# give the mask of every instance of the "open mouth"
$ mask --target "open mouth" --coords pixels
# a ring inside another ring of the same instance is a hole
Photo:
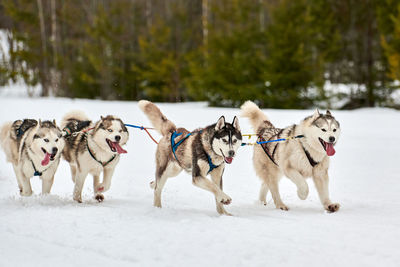
[[[126,153],[128,152],[122,148],[119,143],[120,142],[113,142],[109,139],[106,139],[106,141],[109,146],[111,151],[115,153],[115,152],[119,154]]]
[[[44,157],[45,158],[41,161],[41,165],[44,166],[48,165],[50,161],[54,161],[55,157],[57,153],[53,153],[51,154],[47,152],[44,148],[41,148],[43,152],[45,154]]]
[[[227,164],[231,164],[233,160],[233,157],[225,157],[225,156],[222,150],[220,149],[222,156],[223,154],[224,160]]]
[[[335,150],[333,146],[334,144],[335,143],[325,142],[323,139],[319,138],[319,140],[321,144],[326,152],[328,156],[333,156],[335,154]]]

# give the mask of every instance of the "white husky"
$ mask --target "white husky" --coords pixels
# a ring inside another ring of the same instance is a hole
[[[93,183],[95,198],[100,202],[104,200],[103,192],[107,191],[111,185],[111,179],[114,172],[115,168],[119,161],[119,155],[123,153],[127,153],[121,146],[127,143],[129,135],[127,129],[121,119],[110,115],[106,117],[101,117],[101,119],[95,123],[91,122],[84,113],[78,111],[74,111],[65,115],[62,121],[63,130],[68,133],[65,137],[66,145],[62,155],[70,164],[72,179],[75,184],[73,195],[73,199],[78,202],[82,202],[81,192],[86,178],[89,173],[93,175],[94,182]],[[100,184],[100,175],[103,171],[103,182]]]
[[[338,203],[332,203],[329,197],[328,185],[329,179],[328,175],[329,161],[329,156],[333,156],[336,153],[334,147],[340,135],[340,124],[332,115],[328,110],[325,114],[320,114],[317,109],[314,114],[304,119],[297,125],[295,124],[286,128],[281,129],[275,128],[264,113],[252,101],[248,101],[241,106],[242,116],[249,118],[252,125],[258,136],[258,141],[265,141],[283,138],[289,138],[290,140],[286,142],[278,142],[266,143],[254,146],[254,152],[253,161],[256,173],[262,179],[262,184],[259,197],[260,201],[266,204],[266,196],[269,189],[277,208],[288,211],[288,207],[281,200],[278,187],[279,180],[284,175],[296,184],[299,198],[303,200],[307,198],[309,191],[305,178],[312,177],[319,195],[322,204],[327,211],[332,212],[339,210],[340,206]]]
[[[7,161],[12,163],[16,176],[21,196],[28,196],[32,195],[32,190],[30,180],[31,177],[38,176],[42,179],[42,194],[49,194],[54,180],[54,176],[60,161],[60,156],[64,146],[64,142],[61,131],[56,125],[56,121],[38,121],[30,119],[26,119],[7,123],[3,125],[0,131],[0,143],[7,157]]]

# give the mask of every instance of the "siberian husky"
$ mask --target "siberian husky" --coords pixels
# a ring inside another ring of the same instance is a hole
[[[7,161],[12,163],[15,173],[21,196],[28,196],[32,195],[32,190],[30,180],[31,177],[38,176],[42,179],[42,194],[46,194],[50,193],[54,178],[55,173],[59,164],[61,152],[64,147],[64,142],[61,131],[56,125],[56,121],[38,121],[31,119],[25,119],[7,123],[2,126],[0,133],[0,139],[1,145],[6,155]]]
[[[93,123],[81,112],[74,111],[66,114],[62,121],[61,125],[66,134],[65,138],[66,142],[65,148],[63,152],[63,156],[70,164],[72,179],[75,184],[73,194],[73,199],[81,204],[82,200],[81,193],[86,178],[89,173],[93,175],[93,185],[95,198],[100,202],[104,200],[103,192],[107,191],[111,185],[111,179],[115,168],[119,160],[119,155],[123,153],[127,153],[121,146],[127,143],[129,135],[127,129],[121,119],[113,116],[102,117],[99,121]],[[100,175],[103,171],[103,180],[100,184]]]
[[[259,199],[266,206],[266,196],[269,189],[277,208],[288,211],[288,207],[281,200],[278,187],[279,180],[284,175],[296,184],[298,197],[303,200],[307,198],[309,190],[306,180],[307,177],[312,177],[319,195],[320,200],[324,208],[330,212],[337,212],[341,206],[337,203],[332,203],[329,197],[328,185],[329,179],[328,175],[329,161],[329,156],[333,156],[336,153],[334,147],[340,135],[340,124],[332,115],[329,110],[324,114],[320,114],[317,109],[313,115],[306,118],[297,125],[295,124],[286,128],[281,129],[275,128],[265,114],[252,101],[248,101],[241,106],[243,117],[249,118],[251,124],[258,136],[258,141],[265,141],[283,138],[291,139],[286,142],[278,142],[266,143],[254,146],[253,162],[257,175],[261,178],[262,182]]]
[[[222,191],[222,177],[226,163],[231,164],[237,150],[241,145],[242,138],[238,120],[235,116],[232,123],[226,123],[224,116],[220,117],[217,123],[191,132],[183,128],[177,128],[174,123],[167,119],[161,112],[157,106],[148,101],[143,100],[139,102],[139,106],[149,119],[157,131],[161,133],[163,137],[158,144],[156,154],[156,166],[155,181],[150,184],[154,191],[154,206],[161,207],[161,193],[167,178],[176,176],[183,170],[192,174],[192,180],[193,184],[214,194],[216,202],[216,209],[219,214],[231,215],[225,209],[223,205],[227,205],[231,203],[231,198]],[[206,178],[209,173],[212,181]]]

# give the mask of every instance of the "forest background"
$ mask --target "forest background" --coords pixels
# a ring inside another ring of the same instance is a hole
[[[400,0],[115,0],[111,1],[103,0],[2,0],[0,4],[0,30],[6,46],[0,47],[0,86],[22,81],[29,87],[40,85],[40,95],[111,100],[133,100],[146,99],[161,102],[206,101],[213,106],[226,106],[237,107],[245,100],[250,99],[267,108],[308,108],[316,106],[330,108],[333,103],[342,103],[336,108],[349,109],[378,106],[400,108],[400,103],[396,102],[400,77]],[[343,85],[347,90],[331,90],[332,85]]]

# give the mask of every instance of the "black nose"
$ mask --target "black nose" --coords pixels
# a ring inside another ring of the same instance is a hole
[[[58,152],[58,148],[54,147],[52,149],[52,154],[56,154]]]
[[[235,154],[236,153],[232,150],[230,150],[228,154],[229,154],[229,157],[233,157]]]
[[[117,135],[116,137],[115,135],[115,139],[118,143],[121,139],[121,136]]]
[[[330,135],[329,140],[332,144],[335,140],[335,137],[331,136]]]

